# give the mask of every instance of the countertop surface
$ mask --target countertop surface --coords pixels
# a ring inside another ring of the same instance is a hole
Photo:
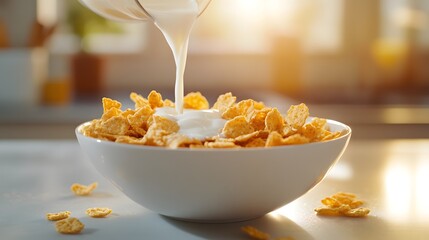
[[[251,225],[270,234],[274,239],[278,237],[291,237],[295,240],[314,239],[399,239],[427,239],[429,234],[429,193],[427,186],[429,182],[429,140],[352,140],[344,155],[322,182],[309,192],[293,202],[261,218],[248,221],[225,224],[210,224],[183,222],[163,217],[140,206],[130,200],[99,174],[89,163],[76,141],[38,141],[34,140],[18,141],[0,141],[0,227],[1,239],[45,239],[219,239],[250,239],[239,230],[242,226]],[[314,214],[313,209],[319,206],[322,198],[339,191],[353,192],[366,202],[364,206],[371,209],[370,215],[365,218],[323,217]],[[68,210],[87,226],[80,235],[72,236],[57,234],[53,223],[45,220],[45,213]],[[100,185],[90,197],[76,197],[68,190],[73,182],[88,184],[96,180]],[[112,215],[103,219],[95,219],[87,217],[84,212],[87,207],[109,207],[113,209]]]

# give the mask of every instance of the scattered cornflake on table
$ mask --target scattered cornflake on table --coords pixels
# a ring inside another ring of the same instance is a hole
[[[47,213],[46,216],[47,220],[52,221],[56,221],[65,219],[69,217],[71,213],[70,211],[62,211],[64,212],[52,213]]]
[[[84,224],[80,222],[77,218],[68,218],[56,222],[55,227],[56,227],[56,231],[63,234],[79,234],[84,228]]]
[[[268,240],[270,239],[270,235],[267,233],[263,232],[259,230],[254,227],[250,226],[245,226],[240,229],[250,237],[253,239],[262,240]]]
[[[340,192],[328,197],[321,200],[322,204],[326,206],[316,208],[315,210],[318,215],[329,216],[337,216],[358,217],[365,217],[370,213],[370,209],[361,207],[359,207],[365,203],[361,200],[356,199],[356,194]]]
[[[271,238],[270,234],[263,232],[260,230],[252,226],[245,226],[241,228],[242,232],[246,233],[251,239],[262,240],[271,240],[269,239],[278,240],[294,240],[294,238],[290,237],[281,237]]]
[[[106,208],[89,208],[84,212],[89,216],[95,218],[102,218],[108,216],[112,211],[112,209]]]
[[[98,183],[96,182],[93,183],[87,186],[76,183],[73,184],[70,189],[75,195],[84,196],[91,194],[94,189],[98,186]]]

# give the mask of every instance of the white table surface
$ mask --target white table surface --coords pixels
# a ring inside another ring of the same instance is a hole
[[[76,141],[13,141],[1,140],[0,145],[0,239],[44,239],[224,239],[250,239],[239,231],[241,226],[252,225],[276,237],[289,236],[296,240],[315,239],[416,239],[429,239],[429,140],[402,140],[352,141],[342,158],[323,181],[308,193],[290,204],[261,218],[243,222],[224,224],[207,224],[183,222],[169,219],[152,212],[134,203],[96,172],[86,159]],[[321,217],[314,214],[313,209],[320,206],[320,199],[338,191],[346,191],[356,193],[358,197],[366,201],[366,206],[372,210],[369,217],[360,219],[332,217]],[[70,236],[56,233],[53,223],[45,220],[45,213],[68,210],[85,224],[85,229],[80,235]],[[88,184],[96,180],[100,184],[92,196],[76,197],[69,190],[70,185],[75,182]],[[84,215],[85,208],[107,206],[113,209],[113,214],[105,219],[93,219]]]

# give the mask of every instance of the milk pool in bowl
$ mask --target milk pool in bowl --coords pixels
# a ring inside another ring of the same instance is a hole
[[[342,131],[342,136],[329,141],[298,145],[280,146],[266,148],[210,149],[169,149],[161,147],[139,146],[105,141],[85,136],[81,132],[85,123],[76,128],[76,134],[81,147],[97,170],[131,199],[146,208],[165,216],[191,221],[206,222],[232,222],[250,219],[262,216],[300,197],[319,183],[344,152],[351,136],[351,129],[347,125],[329,119],[327,123],[332,131]]]

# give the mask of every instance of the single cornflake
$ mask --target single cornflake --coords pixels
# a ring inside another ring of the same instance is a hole
[[[158,130],[162,130],[166,132],[168,134],[174,133],[179,131],[180,127],[179,127],[178,123],[172,120],[161,116],[155,115],[153,115],[150,121],[150,126],[148,131],[153,130],[151,129]]]
[[[229,108],[233,106],[236,101],[236,97],[234,96],[233,96],[231,92],[228,92],[218,97],[217,100],[213,106],[213,109],[216,109],[222,114]]]
[[[96,182],[89,184],[88,186],[77,183],[72,184],[71,189],[72,192],[76,195],[83,196],[91,194],[94,189],[98,186],[98,183]]]
[[[163,137],[165,138],[166,146],[173,149],[184,147],[188,147],[191,145],[202,145],[202,142],[199,140],[194,138],[190,138],[184,135],[176,133],[174,133]]]
[[[68,218],[66,219],[65,219],[58,221],[55,223],[56,231],[63,234],[79,234],[84,228],[84,224],[80,222],[77,218]]]
[[[305,123],[309,115],[309,110],[307,106],[303,103],[302,103],[298,105],[292,105],[287,112],[287,115],[285,119],[287,124],[294,130],[297,130],[301,128]]]
[[[253,106],[255,110],[262,110],[266,108],[265,104],[263,102],[253,101]]]
[[[264,146],[268,147],[279,146],[283,145],[283,139],[281,134],[277,132],[271,132],[268,137],[266,141],[266,145]]]
[[[296,133],[296,131],[292,129],[292,127],[287,124],[286,124],[282,131],[282,133],[283,137],[287,137],[292,135]]]
[[[323,205],[331,207],[339,207],[342,203],[336,199],[331,197],[327,197],[323,199],[322,198],[321,202]]]
[[[204,143],[204,147],[209,148],[237,148],[240,147],[234,144],[236,143],[232,142],[222,142],[218,141],[216,142],[206,142]]]
[[[321,140],[322,141],[326,141],[330,140],[335,139],[341,136],[341,132],[337,131],[339,132],[331,132],[327,131]]]
[[[147,99],[140,95],[134,92],[133,91],[130,95],[130,99],[135,103],[135,109],[138,109],[145,106],[150,106],[149,101]]]
[[[370,209],[366,208],[353,208],[355,209],[350,209],[350,210],[343,213],[345,216],[350,217],[363,217],[367,216],[370,212]]]
[[[144,138],[139,138],[127,136],[118,136],[115,141],[115,142],[120,143],[124,143],[138,145],[145,145],[145,143],[146,143]]]
[[[315,211],[318,215],[329,216],[341,216],[342,214],[339,208],[325,207],[318,207],[320,208],[316,208]]]
[[[115,116],[105,121],[100,124],[100,132],[105,133],[107,133],[113,135],[127,135],[130,128],[131,127],[127,119],[127,118],[120,116]]]
[[[276,146],[287,145],[302,144],[309,143],[309,139],[299,134],[295,134],[287,137],[285,138],[279,133],[275,131],[271,132],[267,139],[266,144],[267,147]]]
[[[350,204],[349,202],[349,206],[353,209],[357,208],[364,204],[364,202],[360,200],[353,200]]]
[[[328,130],[325,130],[326,119],[314,118],[311,122],[306,124],[300,129],[300,133],[312,141],[319,141],[322,139],[326,131]]]
[[[222,118],[227,119],[232,119],[238,116],[247,116],[249,112],[253,111],[256,109],[254,107],[255,101],[251,99],[246,99],[248,100],[243,100],[234,105],[226,110],[222,115]]]
[[[104,207],[105,208],[89,208],[84,212],[89,216],[95,218],[103,218],[111,214],[112,210],[112,209]]]
[[[144,140],[146,145],[155,146],[166,146],[166,141],[165,136],[175,133],[179,132],[179,127],[178,123],[174,121],[167,118],[155,115],[154,115],[148,120],[149,126],[147,133],[143,138],[143,139]]]
[[[149,93],[148,97],[148,101],[152,109],[158,108],[159,107],[163,107],[163,102],[161,94],[153,90]]]
[[[163,103],[163,106],[166,107],[175,107],[175,103],[171,100],[169,99],[165,99]]]
[[[263,232],[252,226],[245,226],[240,229],[250,237],[253,239],[262,240],[268,240],[270,239],[270,235],[267,233]]]
[[[168,133],[162,130],[155,130],[151,131],[147,131],[149,132],[142,138],[142,142],[144,142],[144,145],[151,146],[165,147],[166,145],[166,143],[164,137],[169,134]]]
[[[349,204],[355,200],[356,199],[356,195],[351,193],[339,192],[329,197],[328,197],[336,200],[342,204]]]
[[[146,135],[146,131],[148,128],[148,124],[147,122],[149,118],[153,115],[155,111],[148,105],[139,108],[133,115],[129,115],[127,118],[128,122],[132,128],[132,129],[138,133],[142,136]]]
[[[265,147],[266,142],[267,141],[261,138],[256,138],[254,139],[253,139],[246,143],[245,146],[246,148],[259,147]]]
[[[266,120],[267,114],[273,109],[269,108],[264,108],[260,110],[249,111],[246,117],[247,120],[255,130],[264,130],[266,127]]]
[[[209,104],[207,99],[199,92],[191,92],[186,95],[183,100],[184,104],[183,106],[185,109],[189,109],[202,110],[209,109]]]
[[[114,117],[117,117],[121,115],[122,113],[122,111],[118,108],[111,108],[107,110],[106,110],[102,115],[100,119],[102,123],[103,122],[104,122]]]
[[[94,137],[92,138],[97,138],[98,136],[97,130],[98,128],[99,123],[100,125],[100,120],[94,119],[96,120],[92,120],[88,125],[83,126],[82,131],[82,132],[85,136]]]
[[[102,100],[103,108],[103,112],[107,112],[109,110],[113,108],[118,109],[120,109],[122,105],[120,102],[106,97],[103,97]]]
[[[121,112],[119,116],[122,117],[126,118],[131,115],[135,114],[136,111],[132,109],[128,109],[130,108],[126,109],[125,111]]]
[[[245,117],[243,116],[238,116],[226,122],[222,131],[222,134],[227,138],[237,138],[237,137],[255,132],[254,128],[247,122]]]
[[[235,138],[234,137],[234,142],[242,143],[247,142],[252,139],[258,136],[260,132],[261,131],[256,131],[248,134],[242,135],[241,135]]]
[[[309,143],[310,141],[309,139],[304,136],[303,136],[300,134],[296,134],[292,135],[283,139],[283,145],[287,145],[302,144]]]
[[[267,114],[265,120],[265,130],[270,131],[276,131],[281,134],[285,126],[285,122],[283,117],[277,108],[272,108]]]
[[[51,221],[55,221],[62,220],[68,218],[71,214],[71,212],[69,211],[61,211],[63,212],[53,213],[47,213],[46,216],[47,220]]]

